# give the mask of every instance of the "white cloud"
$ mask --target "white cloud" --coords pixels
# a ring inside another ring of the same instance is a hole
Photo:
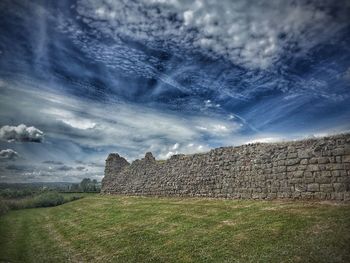
[[[175,150],[179,148],[179,143],[177,143],[172,146],[172,150]]]
[[[235,115],[231,114],[228,116],[229,121],[230,120],[234,120],[235,119]]]
[[[220,108],[221,105],[219,104],[215,104],[210,100],[205,100],[204,103],[204,107],[207,108]]]
[[[316,1],[281,1],[261,0],[252,2],[244,0],[233,1],[229,0],[218,1],[214,0],[193,1],[183,0],[165,1],[161,0],[132,2],[84,0],[77,3],[77,10],[83,21],[99,33],[113,38],[118,42],[125,38],[145,43],[150,47],[157,46],[160,39],[167,48],[177,49],[177,45],[190,51],[194,49],[212,56],[224,56],[236,64],[251,68],[260,68],[265,69],[277,62],[282,54],[288,52],[305,54],[313,47],[334,34],[346,25],[346,11],[350,4],[345,2],[335,18],[330,15],[331,8],[326,1],[321,7]]]
[[[211,122],[207,122],[204,120],[199,121],[201,122],[195,122],[198,124],[194,127],[200,131],[212,136],[220,136],[238,133],[241,127],[241,124],[237,122],[231,121],[233,120],[225,121],[211,120]]]
[[[56,120],[61,121],[66,124],[74,128],[81,129],[83,130],[95,128],[96,124],[96,123],[91,121],[91,120],[81,117],[77,117],[75,113],[63,109],[53,108],[49,108],[44,110],[47,113],[55,117]]]
[[[15,151],[11,149],[4,149],[6,150],[1,150],[0,153],[0,160],[15,160],[19,158],[19,154]]]
[[[165,159],[169,159],[171,156],[179,154],[190,154],[208,151],[210,150],[210,146],[206,146],[196,143],[189,143],[185,145],[183,144],[175,143],[177,144],[162,147],[160,153],[156,155],[157,159],[161,159],[161,160]]]
[[[229,131],[229,130],[226,126],[218,124],[217,125],[213,125],[213,131],[216,132],[220,132],[218,133],[222,132],[226,132],[225,133]]]
[[[268,143],[279,142],[284,140],[286,140],[280,137],[259,137],[261,138],[256,138],[252,140],[246,141],[245,144],[258,143]]]
[[[25,124],[21,124],[17,126],[12,126],[6,125],[0,128],[0,139],[5,140],[9,142],[15,141],[18,142],[35,142],[39,143],[43,141],[44,137],[44,133],[40,130],[32,126],[28,128]]]
[[[66,124],[67,124],[74,128],[83,129],[91,129],[95,127],[96,125],[96,123],[91,122],[87,120],[83,120],[67,119],[58,119],[60,120]]]

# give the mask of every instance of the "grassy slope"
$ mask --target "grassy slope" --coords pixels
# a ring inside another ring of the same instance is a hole
[[[82,199],[56,207],[29,209],[9,212],[7,215],[0,217],[0,261],[21,262],[79,262],[207,262],[350,262],[350,206],[293,202],[277,202],[160,198],[124,197],[91,195]]]

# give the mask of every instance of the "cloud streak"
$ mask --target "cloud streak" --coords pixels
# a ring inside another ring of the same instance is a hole
[[[44,161],[41,163],[46,164],[59,165],[63,165],[63,163],[59,161],[47,160],[48,161]]]

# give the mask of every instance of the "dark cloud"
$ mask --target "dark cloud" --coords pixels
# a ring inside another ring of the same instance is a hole
[[[11,160],[11,161],[15,160],[19,158],[19,154],[15,151],[11,149],[4,149],[6,150],[1,150],[0,153],[0,160]]]
[[[6,125],[0,128],[0,139],[10,142],[14,141],[19,142],[33,142],[40,143],[42,142],[44,137],[44,133],[40,130],[32,126],[28,128],[25,124],[21,124],[17,126],[12,126]]]
[[[90,162],[87,164],[92,167],[103,167],[106,165],[104,163]]]
[[[81,171],[87,170],[86,169],[86,167],[82,166],[78,166],[77,165],[76,170]]]
[[[74,170],[74,168],[70,166],[64,165],[63,166],[55,167],[54,170],[59,171],[69,171]]]
[[[63,165],[63,162],[50,160],[46,160],[46,161],[41,162],[45,164],[60,165]]]
[[[5,169],[16,172],[29,172],[33,171],[33,167],[29,165],[19,164],[10,164],[5,167]]]
[[[104,161],[103,163],[102,163],[91,161],[87,162],[80,160],[76,160],[75,163],[85,165],[92,167],[104,167],[105,165]]]

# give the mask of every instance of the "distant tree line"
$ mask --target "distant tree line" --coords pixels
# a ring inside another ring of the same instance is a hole
[[[35,188],[25,188],[21,189],[13,188],[6,188],[0,190],[0,197],[7,198],[7,199],[18,198],[23,198],[28,196],[32,196],[39,191]]]
[[[97,182],[97,180],[95,179],[91,180],[90,178],[85,178],[78,184],[72,184],[70,188],[70,192],[100,192],[101,188],[101,183]]]
[[[93,193],[100,192],[101,188],[101,183],[95,179],[91,180],[90,178],[85,178],[79,183],[63,183],[59,182],[55,183],[17,183],[13,184],[7,183],[0,183],[0,197],[7,199],[20,198],[28,197],[29,196],[33,196],[39,193],[54,191],[59,192],[89,192]]]

